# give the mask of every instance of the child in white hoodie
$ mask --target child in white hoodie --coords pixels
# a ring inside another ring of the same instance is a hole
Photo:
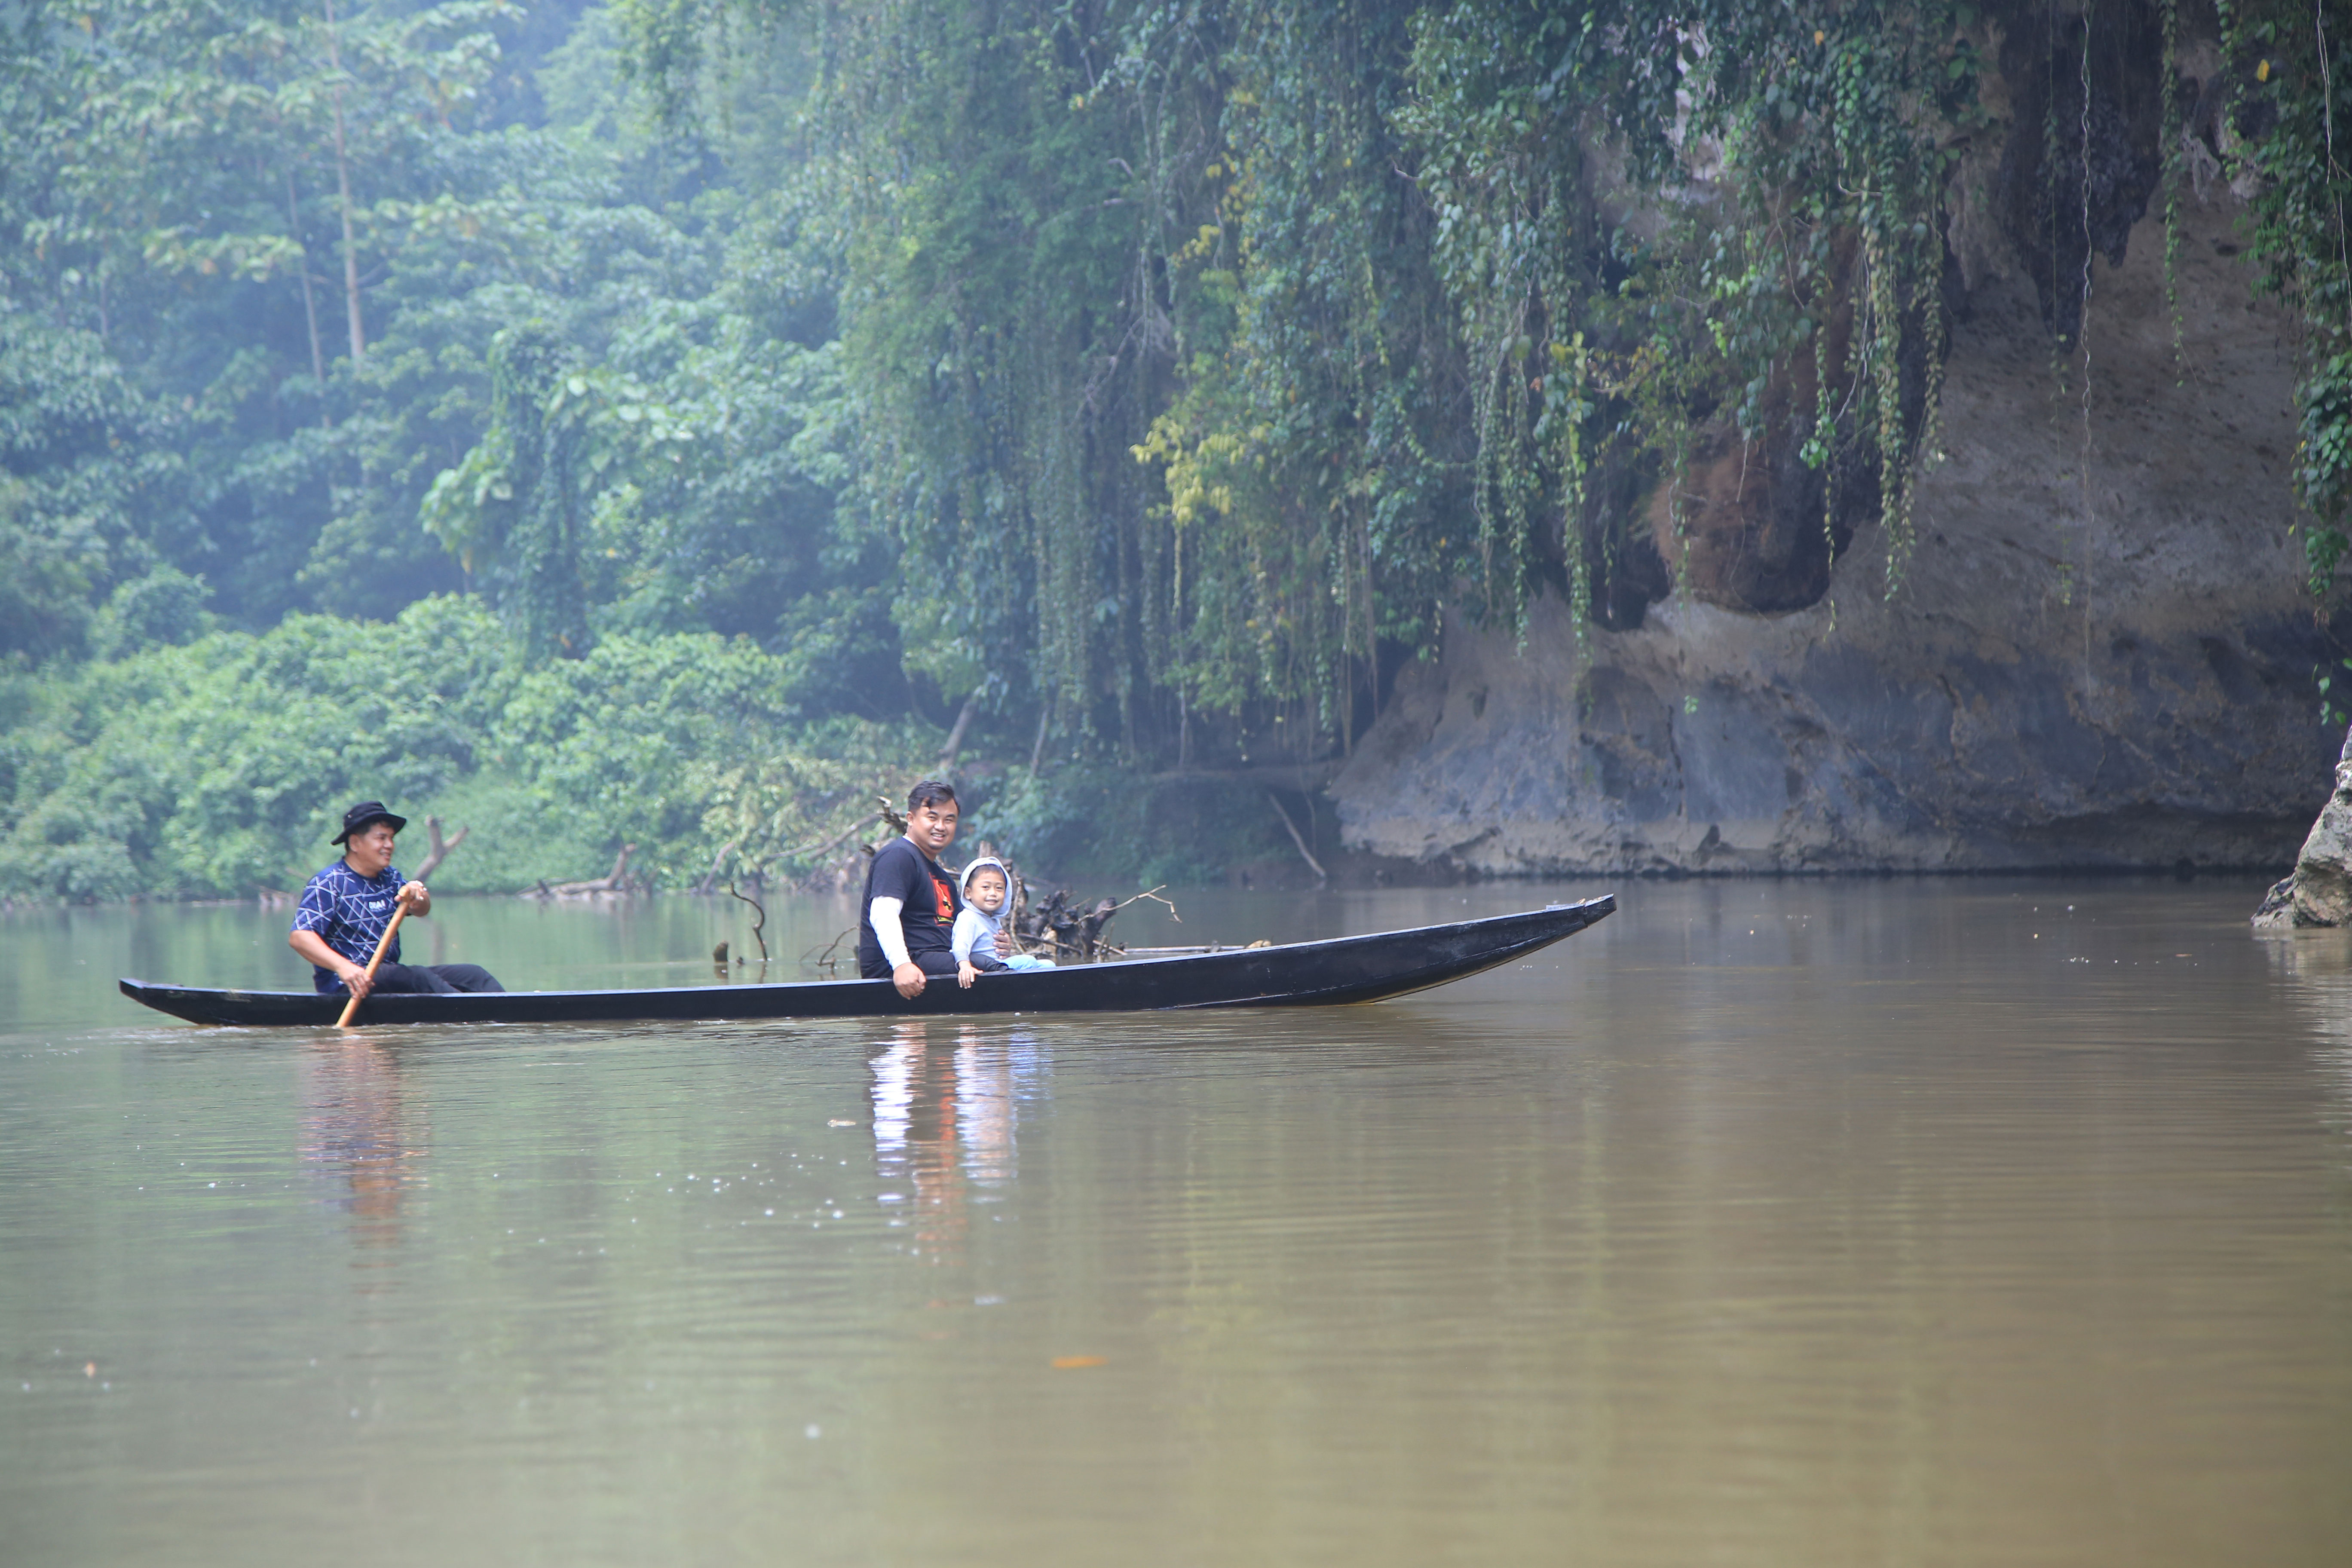
[[[959,965],[959,985],[969,987],[979,973],[1001,970],[1029,971],[1054,967],[1052,961],[1017,952],[1006,959],[997,956],[996,940],[1008,894],[1009,879],[1002,861],[984,856],[965,868],[961,880],[963,907],[953,923],[950,948]]]

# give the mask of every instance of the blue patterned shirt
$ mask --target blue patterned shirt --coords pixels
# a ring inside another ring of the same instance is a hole
[[[315,931],[335,952],[362,966],[368,963],[397,905],[397,894],[404,881],[396,868],[389,867],[374,879],[362,878],[340,858],[312,878],[302,893],[291,930]],[[345,988],[334,972],[314,966],[314,987],[320,993],[341,993]],[[400,962],[400,945],[396,936],[384,958],[387,963]]]

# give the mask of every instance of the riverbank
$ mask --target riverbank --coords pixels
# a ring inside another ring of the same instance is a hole
[[[1536,605],[1524,639],[1454,616],[1436,661],[1406,663],[1347,756],[1156,773],[973,740],[950,769],[969,793],[966,841],[988,837],[1055,879],[1112,887],[1441,884],[1467,877],[2287,867],[2324,799],[2342,726],[2323,723],[2315,676],[2340,657],[2347,627],[2307,597],[2284,468],[2294,449],[2292,321],[2252,295],[2232,198],[2220,186],[2182,216],[2177,358],[2158,220],[2139,222],[2120,267],[2098,266],[2087,387],[2062,379],[2029,285],[1988,248],[1976,263],[1945,379],[1943,435],[1919,484],[1915,547],[1890,597],[1885,531],[1863,527],[1809,605],[1759,613],[1705,570],[1620,630],[1575,626],[1557,597]],[[601,876],[629,842],[639,878],[675,888],[726,873],[840,879],[854,826],[873,800],[940,766],[948,726],[814,716],[831,689],[830,666],[703,634],[610,638],[585,659],[520,663],[479,600],[423,600],[386,626],[302,616],[260,636],[223,633],[116,661],[0,679],[0,896],[85,900],[292,889],[317,866],[336,803],[372,795],[475,832],[441,879],[449,890],[509,890]],[[1662,521],[1662,553],[1685,542]]]

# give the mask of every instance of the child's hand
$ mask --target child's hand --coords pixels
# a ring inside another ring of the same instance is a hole
[[[974,984],[978,972],[968,958],[960,963],[958,973],[958,981],[961,987],[968,989]]]

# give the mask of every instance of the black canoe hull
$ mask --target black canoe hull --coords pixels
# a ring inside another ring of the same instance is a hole
[[[1499,965],[1580,931],[1614,911],[1613,897],[1454,924],[1302,943],[987,975],[968,990],[937,978],[913,1001],[900,997],[887,979],[723,984],[664,989],[380,995],[362,1004],[357,1024],[589,1023],[652,1020],[692,1021],[1160,1010],[1210,1007],[1333,1005],[1378,1001],[1444,984]],[[202,989],[122,979],[122,994],[150,1007],[200,1024],[243,1026],[321,1026],[334,1024],[346,998],[308,993]]]

